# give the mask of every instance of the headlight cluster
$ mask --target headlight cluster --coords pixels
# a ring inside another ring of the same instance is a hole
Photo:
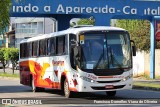
[[[122,82],[126,81],[134,76],[133,75],[133,74],[128,75],[130,76],[125,77],[120,81]]]
[[[95,82],[97,82],[95,80],[88,78],[84,76],[80,76],[80,78],[86,81],[94,83]]]

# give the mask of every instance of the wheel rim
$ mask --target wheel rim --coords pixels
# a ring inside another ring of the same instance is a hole
[[[69,93],[68,84],[69,83],[65,82],[64,89],[65,96],[68,97]]]
[[[32,79],[32,90],[35,91],[34,79]]]

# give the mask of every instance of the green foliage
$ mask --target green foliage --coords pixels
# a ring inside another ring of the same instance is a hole
[[[7,48],[0,48],[0,60],[3,65],[3,70],[5,74],[5,68],[7,64],[7,62],[9,59],[9,54],[8,56],[9,53]]]
[[[9,59],[9,48],[3,48],[4,50],[4,58],[7,62]]]
[[[136,86],[146,87],[155,88],[160,88],[160,85],[158,84],[155,83],[157,82],[144,82],[146,83],[142,82],[134,82],[133,85]]]
[[[15,74],[5,73],[0,73],[0,77],[10,77],[15,78],[19,78],[19,74]]]
[[[94,25],[95,23],[94,19],[90,19],[84,18],[82,19],[77,22],[79,26],[80,25]]]
[[[13,75],[14,73],[14,69],[18,62],[19,56],[19,50],[16,48],[0,48],[0,60],[3,65],[3,69],[5,74],[5,68],[7,64],[8,61],[10,60],[12,64],[13,70]]]
[[[0,50],[0,61],[2,62],[4,59],[4,54],[2,48]]]
[[[0,33],[3,34],[4,33],[6,28],[9,24],[10,23],[9,16],[10,9],[12,0],[0,0]]]
[[[155,47],[156,49],[160,49],[160,41],[156,41],[156,46]]]
[[[19,56],[19,50],[16,48],[10,48],[8,49],[9,51],[9,55],[8,53],[9,57],[9,61],[10,60],[12,64],[13,73],[14,75],[14,70],[18,62]]]
[[[137,48],[141,50],[149,51],[150,47],[150,22],[146,20],[117,20],[117,26],[125,29],[129,31],[130,35],[132,40],[134,40]]]

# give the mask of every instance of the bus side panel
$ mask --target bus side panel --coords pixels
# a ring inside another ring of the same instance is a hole
[[[30,77],[30,74],[32,74],[32,78],[34,79],[34,83],[36,87],[51,88],[60,89],[60,84],[59,82],[55,82],[55,80],[53,83],[52,77],[53,73],[53,69],[50,68],[53,68],[50,63],[46,60],[44,60],[48,58],[41,59],[40,57],[39,61],[33,61],[36,59],[28,60],[20,62],[20,68],[21,68],[20,72],[21,84],[27,85],[31,85],[31,81],[32,81]]]
[[[73,72],[70,66],[69,60],[70,62],[70,60],[68,55],[64,55],[62,56],[58,56],[54,57],[54,59],[52,61],[53,67],[54,65],[53,69],[54,67],[54,72],[56,72],[58,73],[55,73],[54,78],[54,80],[63,84],[65,78],[67,81],[69,86],[69,90],[72,91],[76,92],[78,91],[76,87],[78,84],[76,84],[77,82],[74,76],[76,76],[76,72]],[[61,87],[60,87],[61,89],[63,88]]]
[[[20,62],[20,82],[21,84],[30,86],[31,85],[30,76],[29,62],[27,61],[23,61],[25,62]]]
[[[33,62],[35,63],[29,66],[34,70],[33,71],[31,70],[32,74],[33,72],[34,71],[35,74],[33,76],[35,81],[35,85],[38,87],[50,88],[54,87],[53,86],[57,88],[59,87],[59,83],[55,82],[54,83],[52,78],[53,72],[53,70],[51,70],[52,66],[51,68],[51,63],[45,59],[47,59],[45,56],[44,60],[42,57],[42,59],[40,58],[36,61],[38,62]]]

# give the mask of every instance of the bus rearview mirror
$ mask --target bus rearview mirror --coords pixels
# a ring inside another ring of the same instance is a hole
[[[73,55],[74,59],[74,62],[77,67],[77,64],[79,68],[80,67],[81,57],[81,46],[75,46],[73,49],[73,53],[74,57]]]
[[[133,40],[129,40],[131,41],[132,44],[133,42],[132,51],[133,56],[136,56],[136,46],[134,41]]]
[[[136,48],[137,47],[133,46],[132,47],[133,56],[136,56]]]
[[[75,46],[73,49],[74,53],[73,51],[74,55],[74,57],[80,59],[81,57],[81,47],[79,46]]]

